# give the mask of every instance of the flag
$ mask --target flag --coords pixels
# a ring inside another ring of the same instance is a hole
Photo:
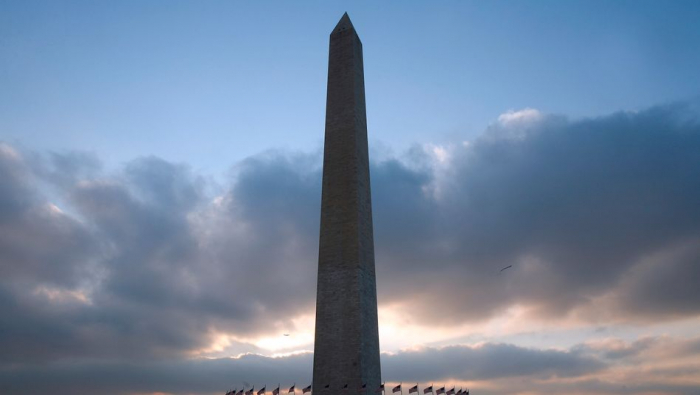
[[[291,388],[290,386],[288,393],[292,393],[295,392],[295,386],[294,384]]]
[[[360,392],[365,392],[366,390],[366,384],[367,383],[363,384],[360,390]]]
[[[456,395],[462,395],[463,393],[463,389],[462,391],[461,387],[459,391],[457,391]]]
[[[398,385],[394,387],[393,386],[392,393],[400,392],[401,390],[401,384]]]
[[[311,391],[312,386],[310,385],[308,386],[304,388],[303,387],[302,393],[312,392]]]
[[[418,385],[415,386],[409,389],[409,394],[414,393],[414,392],[417,393],[418,391]]]
[[[385,388],[385,385],[384,384],[380,384],[380,385],[376,391],[374,391],[379,393],[381,392],[384,392]]]
[[[265,394],[266,390],[266,386],[265,385],[262,389],[257,392],[257,395],[261,395]]]
[[[254,388],[253,386],[250,390],[245,392],[245,395],[253,395],[254,393]]]
[[[444,386],[436,390],[436,395],[444,394],[445,392],[445,388]]]
[[[455,395],[455,389],[453,386],[453,388],[447,391],[446,394],[447,395]]]
[[[465,393],[467,395],[469,395],[469,390],[467,389]]]
[[[279,395],[280,389],[279,384],[278,387],[272,391],[272,394],[275,395]]]
[[[244,389],[242,389],[235,395],[243,395],[244,393]]]
[[[423,390],[424,395],[425,394],[432,393],[433,389],[432,385],[428,387]]]

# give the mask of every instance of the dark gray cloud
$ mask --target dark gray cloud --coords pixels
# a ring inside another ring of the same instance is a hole
[[[52,364],[48,367],[17,367],[0,369],[0,390],[7,394],[39,394],[48,391],[57,395],[96,392],[107,394],[118,394],[132,392],[166,392],[176,394],[199,393],[214,393],[248,384],[260,389],[265,384],[270,391],[280,383],[287,388],[295,383],[300,387],[310,384],[313,356],[309,353],[277,358],[248,355],[237,358],[209,359],[167,362],[163,361],[153,363],[131,362],[70,363],[62,362]],[[601,370],[606,366],[604,362],[575,352],[528,349],[506,344],[487,344],[476,348],[455,346],[439,349],[427,349],[382,356],[383,376],[386,381],[393,382],[416,380],[423,382],[429,380],[467,380],[478,381],[523,376],[543,378],[580,376]]]
[[[383,377],[387,380],[398,382],[427,381],[479,381],[521,376],[527,376],[531,378],[546,379],[554,377],[570,377],[586,375],[603,369],[606,364],[599,359],[574,351],[528,349],[508,344],[493,344],[489,343],[478,347],[452,346],[438,349],[430,348],[413,351],[405,351],[392,355],[385,355],[383,361]]]
[[[529,112],[509,115],[495,123],[476,141],[439,148],[437,156],[430,146],[416,147],[402,157],[388,156],[372,163],[372,173],[379,296],[380,303],[404,306],[407,319],[441,326],[491,318],[517,303],[539,316],[554,319],[568,315],[598,321],[662,320],[697,316],[700,311],[700,262],[700,123],[696,106],[684,103],[576,121]],[[89,361],[122,364],[143,361],[183,360],[196,350],[208,347],[217,333],[235,334],[240,349],[256,350],[244,340],[255,334],[287,331],[292,317],[313,311],[320,199],[321,155],[270,151],[235,164],[230,182],[220,186],[184,166],[153,157],[137,159],[114,171],[106,170],[93,155],[81,153],[35,154],[2,144],[0,158],[0,367],[20,364],[79,364]],[[566,376],[598,367],[594,362],[573,352],[539,352],[517,349],[521,361],[554,361],[551,367],[521,374]],[[463,373],[487,376],[488,355],[514,351],[501,344],[481,349],[459,350],[482,364],[465,363]],[[498,274],[506,264],[514,268]]]
[[[236,386],[239,390],[247,382],[246,391],[252,383],[258,390],[265,384],[270,391],[280,382],[289,387],[297,380],[309,381],[312,362],[312,355],[306,354],[287,358],[273,358],[250,355],[237,358],[165,361],[145,363],[137,361],[130,362],[58,363],[40,367],[24,367],[0,369],[0,391],[4,394],[43,394],[48,392],[60,395],[91,393],[110,394],[142,393],[163,392],[177,394],[187,394],[198,393],[202,394],[221,393]]]
[[[59,395],[66,395],[88,393],[115,394],[165,392],[175,394],[205,394],[222,393],[227,390],[235,388],[241,389],[246,382],[246,391],[251,385],[260,390],[265,384],[270,392],[279,382],[288,387],[298,380],[309,382],[312,363],[312,354],[303,354],[285,358],[272,358],[253,355],[248,355],[238,358],[166,361],[144,363],[139,361],[127,362],[114,362],[80,363],[68,362],[54,363],[49,366],[31,366],[0,369],[0,391],[4,394],[40,394],[51,393]]]
[[[617,297],[615,303],[617,307],[651,319],[662,317],[668,319],[690,316],[697,314],[698,306],[697,284],[700,279],[700,239],[696,238],[672,247],[667,250],[648,257],[630,271],[629,275],[624,278],[617,289]]]
[[[84,265],[79,264],[97,250],[99,242],[89,230],[84,227],[74,218],[60,214],[48,201],[44,200],[37,188],[37,178],[35,173],[18,152],[8,145],[0,143],[0,229],[0,281],[22,289],[26,284],[43,283],[65,286],[76,285],[83,273]]]
[[[479,346],[453,346],[442,348],[430,348],[382,355],[383,377],[387,383],[403,382],[406,387],[419,382],[422,389],[431,383],[454,385],[471,382],[474,393],[516,393],[536,391],[542,393],[565,393],[573,390],[605,394],[643,393],[653,391],[665,393],[684,394],[697,390],[692,384],[669,383],[657,378],[680,378],[684,381],[698,371],[692,367],[673,365],[650,369],[638,361],[629,365],[634,368],[643,368],[644,374],[631,374],[629,383],[610,380],[608,373],[615,373],[616,363],[620,356],[610,354],[614,347],[600,347],[576,346],[569,350],[550,350],[525,348],[507,344],[486,343]],[[41,394],[49,392],[57,395],[83,393],[121,394],[163,392],[175,394],[213,394],[229,389],[254,386],[271,390],[280,384],[285,390],[294,383],[299,387],[306,386],[311,381],[312,354],[305,353],[283,357],[273,358],[256,355],[246,355],[234,358],[162,361],[141,361],[55,362],[45,365],[19,365],[0,368],[0,390],[4,394]],[[690,354],[684,346],[697,343],[698,339],[674,340],[666,338],[650,338],[622,346],[634,350],[648,361],[649,353],[667,348],[663,355],[655,354],[658,362],[667,363],[679,357],[691,355],[698,356],[698,349]]]
[[[52,154],[47,157],[20,153],[7,146],[2,159],[4,201],[9,213],[2,224],[0,297],[4,298],[1,339],[4,351],[0,359],[8,362],[82,358],[161,358],[185,355],[192,350],[208,346],[217,331],[244,337],[265,328],[276,332],[293,315],[313,309],[316,237],[318,216],[313,200],[318,200],[319,169],[298,168],[299,161],[274,153],[249,159],[238,166],[235,185],[216,198],[207,193],[210,185],[183,165],[172,164],[157,158],[140,158],[128,164],[122,172],[107,174],[92,170],[96,164],[83,154]],[[254,346],[241,343],[239,348],[255,350]],[[297,200],[306,211],[293,208]]]
[[[700,240],[700,210],[696,203],[700,197],[700,124],[693,106],[679,104],[633,113],[625,113],[573,122],[561,118],[542,116],[513,123],[496,123],[480,138],[467,147],[453,147],[447,169],[435,172],[429,180],[416,178],[412,187],[415,196],[426,188],[437,187],[439,195],[427,210],[428,203],[416,204],[399,223],[377,221],[377,239],[381,278],[395,278],[397,273],[420,273],[423,277],[412,278],[423,285],[402,293],[395,290],[381,295],[384,300],[413,298],[428,317],[437,320],[476,319],[490,315],[515,302],[528,305],[542,315],[558,317],[614,289],[651,255],[692,245],[697,247]],[[682,314],[698,314],[700,295],[689,283],[700,278],[696,272],[697,264],[689,262],[680,270],[667,269],[651,290],[640,284],[634,289],[641,291],[630,298],[640,309],[660,303],[675,311],[681,304],[688,306]],[[377,218],[392,210],[391,203],[378,201]],[[406,233],[400,242],[393,237],[396,228],[421,230]],[[679,287],[663,301],[655,294],[670,287]],[[407,198],[405,194],[384,193],[399,202]],[[378,164],[376,173],[391,179],[395,176],[383,174],[385,164]],[[430,284],[452,290],[447,298]],[[511,264],[513,268],[501,276],[497,270]],[[404,169],[391,171],[405,181]],[[681,263],[666,260],[662,265],[671,266]],[[402,249],[406,252],[395,256],[389,252]]]

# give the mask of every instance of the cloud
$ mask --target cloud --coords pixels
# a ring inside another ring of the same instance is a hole
[[[472,347],[466,346],[452,346],[440,348],[427,348],[411,351],[403,351],[393,355],[386,355],[382,361],[384,378],[394,382],[431,381],[479,381],[503,378],[525,376],[533,378],[548,379],[554,377],[568,377],[585,375],[603,369],[606,365],[600,360],[572,351],[529,349],[509,344],[488,343]]]
[[[441,191],[439,199],[432,201],[424,194],[414,210],[406,210],[404,220],[396,226],[378,219],[376,232],[381,276],[395,283],[397,272],[424,285],[403,293],[380,294],[380,300],[404,303],[414,312],[425,312],[422,318],[443,321],[475,320],[498,314],[506,307],[516,304],[526,306],[532,314],[542,317],[560,317],[574,312],[606,292],[637,289],[637,308],[629,313],[621,308],[608,315],[624,320],[637,313],[653,320],[661,316],[651,311],[658,290],[678,286],[687,305],[699,306],[700,294],[686,284],[685,278],[696,278],[693,263],[687,263],[684,278],[680,271],[669,270],[653,290],[629,285],[617,287],[651,256],[664,251],[698,245],[700,230],[700,211],[695,203],[700,197],[700,184],[693,182],[700,171],[700,129],[696,115],[688,114],[693,107],[678,104],[634,113],[620,113],[598,118],[570,122],[560,117],[543,117],[529,121],[522,138],[514,139],[502,134],[505,125],[497,124],[468,146],[454,145],[451,166],[427,181],[417,181],[411,186],[415,192],[434,187]],[[389,242],[396,228],[417,230],[401,239],[406,252],[404,256],[385,254],[386,249],[401,249]],[[390,210],[391,202],[377,201],[377,217]],[[690,307],[681,314],[696,315],[698,309]],[[513,264],[513,269],[501,275],[498,269]],[[394,201],[406,199],[405,194],[394,194]],[[676,302],[668,300],[668,308],[675,311]],[[451,292],[436,292],[432,284]],[[377,173],[382,174],[384,164],[377,164]],[[424,215],[423,208],[430,205],[429,215]],[[676,265],[671,260],[663,265]]]
[[[43,394],[49,392],[57,395],[83,393],[119,394],[130,393],[213,394],[222,392],[236,387],[250,389],[251,383],[258,389],[267,384],[270,393],[279,380],[289,387],[297,380],[304,379],[309,382],[312,363],[312,354],[304,354],[285,358],[272,358],[253,355],[247,355],[235,358],[164,361],[146,363],[139,361],[128,362],[68,363],[56,363],[48,367],[25,367],[0,369],[0,387],[4,394]]]
[[[258,389],[265,385],[271,391],[279,382],[287,388],[295,382],[300,386],[310,383],[313,357],[311,352],[279,358],[273,358],[256,355],[245,355],[237,358],[207,359],[167,362],[144,363],[140,362],[124,363],[106,362],[95,364],[73,363],[54,363],[49,369],[32,367],[0,369],[0,383],[5,383],[4,393],[40,394],[49,391],[57,395],[94,392],[113,394],[128,392],[146,393],[159,391],[177,394],[197,393],[214,393],[246,384],[247,390],[252,384]],[[578,376],[597,371],[603,368],[605,364],[590,357],[563,351],[527,349],[505,344],[486,344],[476,347],[456,346],[439,349],[426,349],[382,356],[384,379],[390,382],[414,380],[452,379],[489,380],[519,376],[535,376],[545,378]],[[70,386],[61,385],[68,379]]]
[[[698,259],[700,244],[700,120],[695,103],[681,103],[575,121],[530,109],[505,114],[478,138],[466,144],[416,146],[401,156],[385,155],[371,164],[379,295],[380,304],[402,320],[401,325],[456,328],[500,318],[516,307],[522,320],[545,320],[555,326],[565,320],[585,325],[644,324],[699,316],[700,310]],[[321,177],[321,153],[265,152],[234,164],[230,180],[220,184],[184,165],[152,157],[138,158],[117,169],[105,169],[95,155],[84,153],[36,153],[1,143],[0,154],[0,367],[22,366],[40,371],[42,364],[85,369],[95,360],[106,371],[136,363],[163,367],[167,360],[187,365],[193,356],[217,357],[248,352],[283,353],[309,349],[308,340],[288,344],[274,339],[289,331],[306,340],[314,307]],[[615,358],[581,351],[532,350],[506,344],[490,343],[481,347],[442,349],[438,353],[467,359],[456,372],[441,364],[441,371],[480,377],[568,377],[595,371]],[[401,354],[417,367],[435,351]],[[506,355],[518,364],[493,366]],[[619,359],[635,358],[633,350],[622,350]],[[413,372],[408,366],[395,372]]]
[[[0,295],[5,301],[0,325],[5,335],[0,340],[5,351],[0,359],[8,362],[82,358],[162,358],[188,355],[210,347],[216,337],[229,336],[225,343],[241,350],[258,350],[248,339],[258,337],[261,328],[289,331],[289,318],[313,309],[314,279],[316,242],[317,210],[297,210],[289,197],[296,193],[299,202],[312,203],[320,178],[295,169],[280,155],[254,157],[239,165],[236,183],[215,200],[207,194],[210,185],[186,166],[151,157],[136,159],[114,174],[81,169],[95,165],[82,155],[22,156],[6,147],[3,165],[3,199],[9,214],[1,225],[2,240]],[[54,211],[51,198],[61,200],[68,213]],[[278,191],[264,190],[279,184]]]
[[[498,122],[505,127],[509,127],[518,124],[526,124],[535,122],[540,120],[543,118],[543,114],[539,111],[535,109],[531,108],[526,108],[526,109],[515,111],[512,110],[502,114],[498,118]]]
[[[697,281],[700,277],[700,240],[694,238],[649,256],[642,260],[623,277],[613,292],[613,300],[619,311],[623,309],[645,317],[657,318],[662,317],[667,319],[697,314]]]
[[[630,344],[617,339],[594,345],[578,345],[568,350],[523,348],[511,344],[487,343],[474,346],[452,346],[440,348],[425,348],[382,355],[383,379],[392,386],[402,381],[406,387],[418,381],[422,389],[432,382],[471,388],[476,393],[589,392],[608,394],[656,392],[665,393],[691,393],[698,388],[698,380],[689,375],[696,373],[700,355],[697,348],[690,352],[684,347],[697,344],[699,339],[646,338]],[[58,395],[97,392],[108,394],[164,392],[174,394],[211,394],[234,388],[265,387],[270,391],[280,383],[284,390],[292,385],[304,386],[311,381],[312,353],[303,353],[284,357],[274,358],[248,354],[233,358],[162,361],[103,362],[57,362],[41,366],[19,366],[0,368],[0,389],[7,394],[37,394],[50,392]],[[639,356],[622,367],[616,364],[621,355],[611,353],[622,348],[629,349]],[[649,357],[653,357],[665,368],[649,369]],[[682,357],[684,366],[667,366],[670,361]],[[618,381],[622,376],[630,381]],[[668,378],[680,379],[677,383]]]

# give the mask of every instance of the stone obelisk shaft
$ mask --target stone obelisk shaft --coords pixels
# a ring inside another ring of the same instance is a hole
[[[318,276],[313,378],[313,392],[320,395],[337,394],[347,384],[349,393],[355,394],[365,383],[368,393],[373,393],[381,382],[372,216],[365,101],[362,45],[346,13],[331,34],[327,98]]]

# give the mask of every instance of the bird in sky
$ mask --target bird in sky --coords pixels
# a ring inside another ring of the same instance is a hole
[[[504,270],[508,269],[512,267],[512,265],[508,265],[510,266],[507,266],[501,269],[499,273],[504,271]]]

